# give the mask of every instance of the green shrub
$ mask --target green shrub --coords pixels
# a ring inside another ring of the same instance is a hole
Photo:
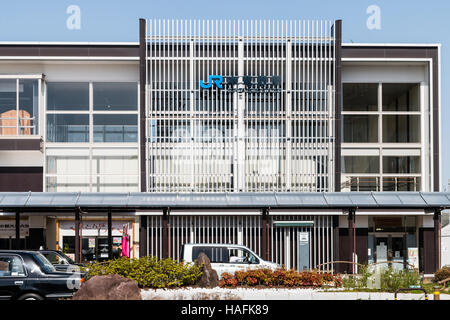
[[[445,266],[435,272],[434,275],[434,280],[437,282],[444,280],[448,278],[450,278],[450,268],[449,266]]]
[[[160,260],[155,257],[145,256],[145,257],[129,259],[120,258],[100,263],[96,263],[89,265],[87,279],[97,275],[107,275],[116,274],[136,281],[139,287],[157,288],[176,287],[192,285],[199,279],[202,273],[199,267],[192,264],[186,264],[180,263],[172,259],[164,259]]]
[[[250,286],[286,287],[320,287],[326,285],[339,287],[341,284],[341,280],[340,276],[336,276],[329,273],[320,273],[312,271],[304,271],[300,272],[293,270],[278,269],[274,271],[270,269],[253,269],[255,270],[243,271],[236,271],[234,275],[224,272],[218,286],[223,287]]]
[[[400,288],[408,288],[411,286],[421,285],[420,276],[417,271],[401,270],[396,270],[391,267],[383,268],[380,277],[380,289],[383,291],[394,291]]]
[[[343,288],[362,289],[368,288],[368,284],[369,278],[374,274],[368,269],[370,269],[368,265],[363,265],[358,268],[358,274],[356,275],[348,275],[343,278],[342,283]]]
[[[417,271],[403,270],[397,270],[390,267],[381,268],[376,271],[370,271],[370,265],[366,265],[359,268],[357,275],[348,275],[343,278],[342,285],[344,288],[359,289],[379,289],[382,291],[387,291],[392,292],[400,288],[408,288],[411,286],[421,285],[421,281],[419,273]],[[369,286],[369,280],[371,283]]]

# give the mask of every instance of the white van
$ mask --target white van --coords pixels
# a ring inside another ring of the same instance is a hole
[[[237,271],[243,271],[251,269],[256,269],[265,268],[274,270],[280,267],[275,263],[263,260],[254,252],[245,246],[232,244],[184,244],[181,253],[182,260],[189,263],[195,261],[201,252],[205,253],[209,258],[211,262],[211,266],[217,273],[220,279],[222,273],[226,272],[227,273],[233,274]]]

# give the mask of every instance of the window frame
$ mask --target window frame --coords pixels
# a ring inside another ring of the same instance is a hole
[[[379,185],[377,187],[379,191],[383,191],[384,178],[419,178],[418,191],[423,191],[425,186],[424,177],[425,174],[423,165],[424,161],[423,147],[425,143],[422,139],[425,128],[423,122],[425,103],[422,96],[423,92],[422,89],[423,83],[416,81],[398,81],[394,82],[386,81],[380,81],[376,82],[370,81],[345,81],[342,83],[352,83],[356,84],[361,83],[378,83],[378,111],[341,111],[342,118],[347,115],[378,115],[378,143],[368,142],[360,142],[354,143],[348,142],[344,142],[344,136],[342,135],[341,145],[342,151],[340,157],[348,156],[371,155],[378,154],[380,163],[379,166],[379,173],[375,174],[359,174],[355,173],[347,174],[341,170],[341,180],[348,179],[373,177],[378,179]],[[419,91],[419,111],[383,111],[383,84],[417,84]],[[383,116],[390,116],[393,115],[400,116],[398,115],[419,116],[419,142],[383,142]],[[409,174],[401,173],[384,173],[383,164],[384,156],[420,156],[420,173],[413,173]],[[344,123],[342,119],[342,134],[344,131]],[[341,190],[344,190],[344,183],[341,183]],[[371,152],[369,155],[367,151]]]
[[[19,259],[22,264],[23,269],[24,271],[24,275],[18,275],[4,276],[0,276],[0,279],[9,278],[24,278],[28,277],[28,271],[25,263],[23,259],[20,255],[7,253],[0,253],[0,258],[3,257],[8,257],[19,258]]]
[[[15,108],[17,114],[16,119],[16,134],[10,135],[0,135],[0,137],[34,137],[39,136],[41,132],[42,122],[42,114],[45,113],[42,102],[44,94],[42,92],[44,76],[43,74],[10,74],[6,75],[0,75],[0,80],[15,80],[16,84],[15,94],[16,96],[16,110]],[[19,113],[20,107],[20,80],[33,80],[37,81],[37,114],[32,118],[38,118],[34,122],[34,126],[32,126],[34,133],[28,135],[24,134],[20,134],[20,127],[30,127],[28,126],[21,126]],[[10,128],[10,126],[5,126],[5,128]]]

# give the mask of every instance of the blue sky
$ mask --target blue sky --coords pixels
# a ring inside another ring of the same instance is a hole
[[[5,1],[0,4],[0,41],[138,41],[138,18],[237,19],[343,19],[343,42],[442,43],[442,118],[443,160],[442,185],[446,187],[450,174],[450,148],[446,138],[450,136],[450,129],[447,125],[450,115],[447,108],[450,71],[447,61],[449,57],[447,48],[450,38],[448,16],[450,12],[450,0],[430,0],[426,1],[408,0],[383,1],[373,0],[247,0],[146,0],[142,1],[132,0],[39,0],[19,0]],[[369,30],[366,26],[367,17],[366,10],[369,5],[378,5],[381,10],[381,30]],[[69,30],[66,26],[66,21],[69,16],[65,11],[69,5],[78,5],[81,10],[81,30]]]

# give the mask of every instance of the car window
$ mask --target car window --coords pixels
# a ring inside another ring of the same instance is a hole
[[[61,252],[59,252],[59,255],[63,257],[62,258],[66,260],[69,264],[76,264],[72,259],[63,253]]]
[[[212,263],[228,263],[229,259],[228,252],[227,248],[223,247],[204,246],[201,246],[197,247],[193,247],[192,252],[192,259],[195,260],[199,257],[197,256],[202,252],[206,254]]]
[[[41,268],[42,271],[44,271],[44,273],[49,273],[54,272],[56,271],[55,267],[51,264],[49,260],[42,255],[41,253],[35,252],[33,255],[36,261]]]
[[[250,264],[248,263],[254,264],[259,263],[259,261],[250,251],[240,248],[234,248],[230,247],[232,248],[228,248],[229,254],[229,262],[232,263],[237,263]]]
[[[64,264],[64,260],[57,254],[53,252],[44,252],[46,253],[41,253],[53,264]]]
[[[0,278],[5,277],[15,277],[26,276],[24,265],[22,259],[16,256],[0,256]]]

